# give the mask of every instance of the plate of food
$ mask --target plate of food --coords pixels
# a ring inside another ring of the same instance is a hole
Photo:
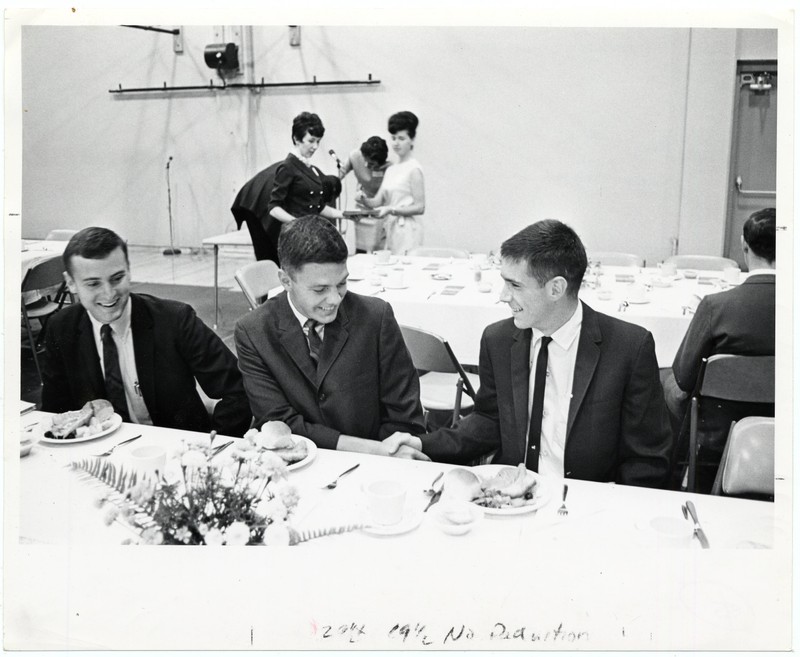
[[[280,457],[286,464],[289,471],[297,470],[309,464],[316,458],[318,448],[314,442],[303,436],[292,434],[288,425],[280,421],[267,421],[260,430],[252,429],[245,434],[244,438],[251,438],[265,451],[269,451]]]
[[[447,473],[443,479],[442,501],[457,499],[469,501],[483,509],[486,515],[519,515],[533,512],[545,505],[552,497],[552,488],[546,478],[526,469],[523,463],[515,466],[489,464],[468,468],[455,468]]]
[[[53,415],[50,427],[45,430],[41,438],[41,442],[54,444],[75,443],[88,441],[109,435],[118,429],[122,423],[122,419],[120,415],[114,412],[113,407],[107,400],[99,399],[88,402],[79,410]]]

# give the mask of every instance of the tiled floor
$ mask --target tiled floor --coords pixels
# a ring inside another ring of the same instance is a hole
[[[185,250],[179,255],[165,256],[160,247],[129,246],[129,253],[132,281],[142,283],[158,283],[214,287],[214,257],[212,248]],[[219,287],[240,290],[234,279],[235,271],[247,263],[256,261],[251,247],[226,247],[220,249],[218,262],[219,272]]]

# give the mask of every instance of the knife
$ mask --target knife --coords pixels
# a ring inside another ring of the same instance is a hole
[[[443,487],[437,491],[433,494],[430,500],[422,513],[427,512],[427,511],[432,505],[438,502],[442,494]]]
[[[698,539],[702,548],[709,549],[710,546],[707,538],[703,530],[700,525],[695,507],[692,501],[690,500],[686,502],[686,506],[691,516],[694,523],[694,534]]]

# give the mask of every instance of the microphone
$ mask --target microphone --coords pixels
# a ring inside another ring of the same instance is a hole
[[[342,164],[340,160],[333,149],[331,149],[328,152],[335,160],[338,168],[342,168]]]
[[[166,169],[169,169],[170,167],[170,163],[173,159],[172,155],[171,157],[170,155],[166,164]]]

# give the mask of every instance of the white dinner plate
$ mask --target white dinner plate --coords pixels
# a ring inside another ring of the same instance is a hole
[[[486,515],[507,516],[520,515],[530,513],[539,509],[549,502],[552,496],[552,483],[545,477],[543,477],[536,473],[531,472],[536,478],[537,483],[535,489],[535,493],[532,503],[516,507],[498,508],[493,508],[476,505],[485,512]],[[512,466],[497,464],[487,464],[469,468],[474,472],[482,479],[488,479],[494,476],[501,470]]]
[[[397,256],[391,256],[389,260],[385,262],[379,262],[375,261],[374,264],[376,266],[381,267],[394,265],[398,263],[399,259]]]
[[[112,424],[108,428],[99,432],[79,438],[65,439],[50,438],[44,435],[44,431],[49,431],[50,427],[42,431],[41,442],[55,444],[64,444],[79,443],[94,440],[108,435],[116,431],[122,425],[122,419],[120,415],[116,413],[111,416]]]
[[[420,525],[424,516],[422,509],[418,508],[415,509],[406,504],[404,511],[403,519],[397,524],[385,526],[377,525],[369,525],[362,528],[363,532],[376,536],[387,536],[400,535],[411,531]]]
[[[626,303],[633,305],[644,305],[650,303],[650,299],[636,300],[626,299]]]
[[[362,281],[366,278],[364,274],[349,274],[347,280],[355,282]]]
[[[391,285],[387,283],[384,283],[385,290],[386,289],[395,290],[399,290],[408,289],[409,285],[408,284],[400,285]]]
[[[302,440],[306,442],[308,447],[308,453],[305,458],[292,464],[287,466],[287,470],[292,471],[297,470],[306,466],[312,462],[317,456],[318,448],[314,442],[306,437],[292,434],[292,437],[295,441]]]

